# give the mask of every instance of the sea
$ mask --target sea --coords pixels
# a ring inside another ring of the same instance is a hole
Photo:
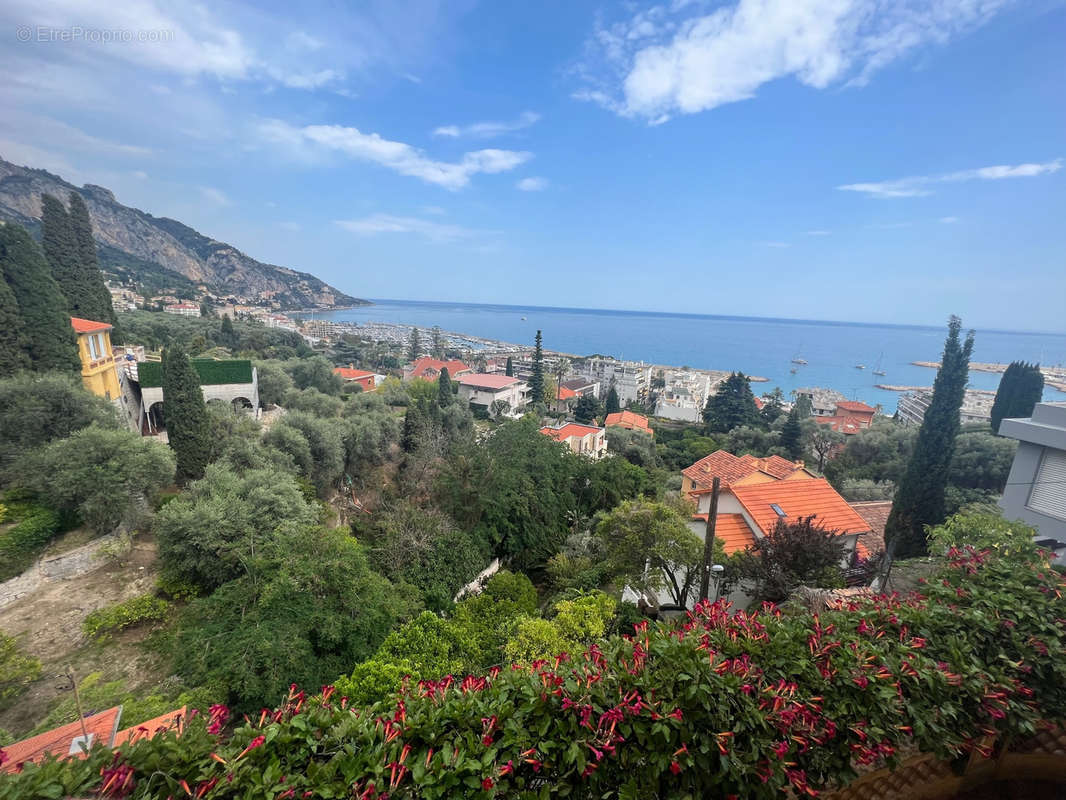
[[[737,370],[769,380],[751,385],[757,395],[779,386],[787,397],[794,388],[817,386],[833,388],[856,400],[883,407],[885,413],[893,413],[900,393],[876,388],[875,384],[931,386],[936,370],[912,365],[912,361],[940,361],[947,327],[824,321],[632,311],[380,299],[367,306],[315,314],[316,318],[362,323],[371,321],[409,324],[532,346],[536,330],[542,330],[544,349],[581,355],[600,354],[657,364],[719,370]],[[1019,359],[1049,365],[1066,365],[1066,334],[977,329],[972,361],[1004,363]],[[1000,374],[970,371],[970,388],[995,390]],[[1066,401],[1066,393],[1047,387],[1043,399]],[[793,359],[807,360],[807,365],[795,365]],[[879,366],[885,376],[873,375]]]

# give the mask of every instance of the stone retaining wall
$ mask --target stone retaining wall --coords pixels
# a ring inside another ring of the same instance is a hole
[[[103,551],[106,546],[116,543],[125,533],[120,530],[111,534],[95,539],[80,547],[53,557],[40,558],[34,565],[21,574],[0,584],[0,609],[34,592],[44,585],[56,581],[68,580],[90,572],[104,565],[108,561],[108,557]]]

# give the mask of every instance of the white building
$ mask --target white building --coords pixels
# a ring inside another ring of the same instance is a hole
[[[650,387],[652,367],[641,362],[621,361],[612,358],[596,357],[587,359],[575,369],[578,374],[599,382],[601,389],[601,397],[606,395],[613,384],[621,404],[633,402],[643,403],[647,400]]]
[[[678,369],[665,369],[662,374],[664,387],[660,390],[655,410],[655,415],[664,418],[692,422],[700,421],[712,383],[710,375],[701,371]]]
[[[567,445],[570,450],[576,454],[584,455],[595,460],[602,458],[607,454],[607,446],[604,428],[571,422],[561,424],[557,426],[545,426],[540,429],[541,433]]]
[[[201,317],[201,312],[199,304],[180,302],[164,306],[164,312],[177,315],[193,317]]]
[[[831,389],[819,387],[797,388],[793,393],[796,399],[806,396],[811,400],[811,412],[813,416],[834,416],[836,412],[836,406],[839,401],[846,401],[847,397],[838,391]]]
[[[521,417],[529,400],[529,385],[517,378],[499,374],[467,373],[453,379],[458,385],[458,395],[460,399],[467,402],[473,407],[479,407],[491,414],[495,413],[494,409],[500,407],[493,404],[499,401],[508,404],[502,415],[514,418]]]
[[[960,420],[963,424],[970,423],[990,423],[992,407],[995,393],[978,390],[966,389],[960,411]],[[917,425],[921,424],[932,400],[932,390],[922,390],[903,395],[898,399],[897,418],[907,424]]]

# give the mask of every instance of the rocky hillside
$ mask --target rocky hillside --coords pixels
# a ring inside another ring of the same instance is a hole
[[[346,306],[366,303],[332,287],[310,274],[254,260],[229,244],[212,239],[175,220],[157,217],[119,203],[109,189],[89,184],[79,189],[48,171],[18,166],[0,158],[0,218],[22,223],[36,233],[39,229],[42,194],[49,193],[65,201],[70,191],[79,191],[86,201],[100,248],[101,265],[105,270],[136,277],[142,272],[152,272],[153,284],[159,285],[159,278],[175,272],[173,286],[192,284],[203,285],[215,293],[276,300],[285,308],[303,308],[313,306]]]

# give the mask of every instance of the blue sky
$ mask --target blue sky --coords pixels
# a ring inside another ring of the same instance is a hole
[[[158,215],[173,216],[264,261],[307,270],[358,296],[940,324],[950,312],[985,328],[1066,331],[1066,5],[1002,0],[683,0],[659,5],[579,2],[383,2],[183,5],[122,0],[8,0],[0,11],[0,156],[113,189],[119,200]]]

